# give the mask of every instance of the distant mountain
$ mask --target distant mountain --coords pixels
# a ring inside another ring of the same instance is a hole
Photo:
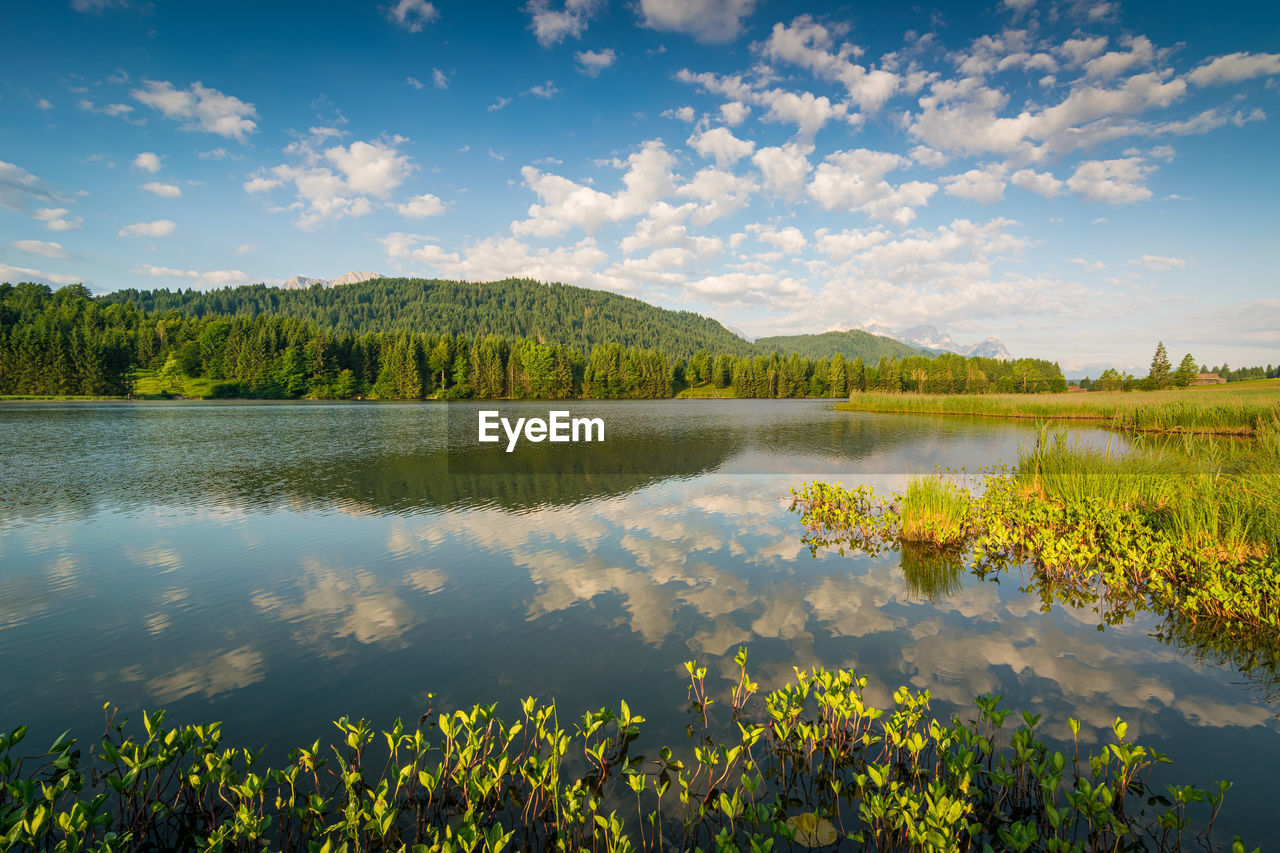
[[[875,323],[864,325],[863,329],[874,334],[889,337],[934,352],[952,352],[967,356],[976,356],[1006,360],[1014,358],[1003,343],[997,337],[989,336],[982,341],[965,345],[957,344],[949,334],[939,332],[936,327],[929,325],[919,325],[896,330]]]
[[[824,333],[758,338],[754,343],[759,350],[766,353],[776,350],[785,355],[795,352],[811,359],[829,358],[839,352],[848,362],[860,357],[864,363],[875,364],[883,355],[898,358],[924,354],[921,349],[904,343],[891,337],[876,334],[860,329],[851,329],[846,331],[833,331]]]
[[[280,288],[294,290],[304,290],[316,285],[328,288],[337,286],[357,283],[369,280],[384,278],[383,274],[356,271],[352,271],[330,280],[296,275],[284,283]]]
[[[247,317],[266,315],[302,319],[342,335],[399,330],[474,337],[492,334],[507,338],[530,338],[587,350],[601,343],[617,343],[623,346],[660,349],[672,356],[688,358],[702,348],[709,353],[751,357],[759,352],[752,344],[713,319],[691,312],[665,309],[612,292],[519,279],[490,282],[473,282],[379,277],[375,274],[354,272],[330,281],[297,277],[291,287],[269,287],[262,284],[212,290],[122,290],[99,298],[108,303],[131,302],[144,311],[175,311],[200,317],[212,314]]]

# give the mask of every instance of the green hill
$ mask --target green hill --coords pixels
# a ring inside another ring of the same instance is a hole
[[[699,350],[745,357],[758,352],[751,344],[712,319],[692,312],[669,310],[611,292],[518,279],[481,283],[423,279],[383,278],[329,288],[287,289],[256,285],[207,291],[123,290],[99,297],[100,301],[115,304],[132,303],[144,311],[176,311],[197,317],[212,315],[254,317],[262,315],[301,319],[338,334],[410,330],[424,333],[535,339],[587,350],[608,341],[628,347],[657,348],[672,356],[687,358]]]
[[[804,357],[812,359],[830,358],[839,352],[848,362],[859,357],[867,364],[876,364],[883,355],[898,358],[923,354],[931,357],[934,353],[919,349],[891,338],[877,335],[858,329],[852,329],[845,331],[834,331],[817,334],[808,334],[759,338],[755,342],[756,348],[765,353],[777,351],[785,355],[795,352]]]

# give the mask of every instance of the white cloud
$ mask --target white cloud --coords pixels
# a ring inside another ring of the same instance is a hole
[[[512,232],[518,236],[530,235],[540,237],[561,236],[575,226],[590,234],[606,222],[617,221],[640,215],[671,188],[674,159],[659,140],[650,140],[626,159],[628,169],[623,178],[624,188],[611,195],[529,166],[522,169],[525,184],[537,194],[541,203],[529,206],[527,220],[512,223]]]
[[[0,160],[0,207],[18,212],[25,213],[33,201],[49,202],[56,201],[54,194],[37,176],[14,164]]]
[[[593,77],[614,64],[616,60],[616,54],[612,49],[606,48],[599,51],[583,51],[575,53],[575,58],[582,73]]]
[[[1258,77],[1280,75],[1280,54],[1259,54],[1244,52],[1238,52],[1216,58],[1192,71],[1187,77],[1191,82],[1201,86],[1237,82]]]
[[[421,90],[424,88],[424,84],[417,78],[413,76],[407,76],[405,79],[405,83],[416,90]]]
[[[35,107],[43,111],[53,110],[53,104],[48,100],[44,98],[41,98],[36,101]]]
[[[560,9],[553,8],[552,0],[531,0],[525,7],[525,11],[531,16],[530,29],[541,46],[547,49],[569,37],[580,38],[587,28],[590,20],[603,5],[601,0],[566,0]]]
[[[1185,268],[1188,262],[1185,258],[1160,256],[1145,254],[1138,259],[1131,260],[1130,263],[1142,266],[1149,270],[1159,272],[1166,272]]]
[[[936,184],[914,181],[894,187],[883,177],[889,172],[908,164],[908,160],[895,154],[865,149],[856,149],[831,153],[817,168],[807,190],[807,194],[828,210],[858,210],[874,218],[905,225],[915,218],[914,207],[925,205],[937,189]]]
[[[511,102],[511,98],[508,97],[498,96],[494,103],[490,104],[486,109],[490,112],[501,110]]]
[[[244,142],[246,134],[254,132],[257,126],[253,118],[257,116],[255,106],[196,81],[188,90],[175,89],[170,82],[146,80],[144,84],[146,88],[132,90],[131,95],[135,100],[159,110],[167,118],[184,121],[183,129],[206,131]]]
[[[971,199],[984,204],[994,203],[1002,199],[1005,186],[1006,167],[999,163],[992,163],[979,168],[972,169],[962,173],[942,178],[946,193],[954,196]]]
[[[44,223],[46,228],[53,231],[62,231],[77,230],[82,227],[83,221],[81,217],[68,216],[69,211],[64,208],[41,208],[36,211],[34,215],[36,219]]]
[[[27,281],[58,286],[81,283],[85,280],[79,276],[44,272],[36,269],[13,266],[0,262],[0,282],[20,282]]]
[[[718,127],[691,135],[686,142],[705,159],[714,159],[718,167],[725,168],[750,155],[755,149],[755,142],[736,138],[728,128]]]
[[[781,229],[757,224],[747,226],[747,231],[755,234],[758,240],[775,246],[786,254],[794,255],[799,253],[808,246],[808,241],[804,234],[794,226],[788,226]]]
[[[438,89],[447,89],[449,84],[449,75],[438,68],[432,68],[432,76],[433,86]]]
[[[749,115],[751,111],[750,107],[740,102],[732,101],[721,105],[720,110],[722,120],[728,125],[732,127],[741,124]]]
[[[256,176],[242,184],[245,191],[251,194],[255,194],[269,191],[282,185],[282,181],[260,176]]]
[[[238,255],[243,255],[252,253],[257,251],[259,247],[255,244],[247,243],[238,245],[235,249],[235,253]]]
[[[140,222],[125,226],[118,232],[118,236],[127,237],[140,236],[161,237],[173,234],[177,225],[172,221],[162,219],[149,222]]]
[[[1090,261],[1082,257],[1068,259],[1068,262],[1081,267],[1092,272],[1098,272],[1105,269],[1105,264],[1100,261]]]
[[[239,270],[214,270],[202,272],[147,264],[139,266],[131,270],[132,274],[187,281],[194,285],[201,285],[213,287],[224,287],[248,283],[251,277]]]
[[[1066,182],[1069,189],[1087,199],[1115,204],[1131,203],[1151,198],[1152,192],[1140,183],[1151,169],[1145,166],[1141,158],[1131,157],[1102,161],[1084,161],[1078,165],[1074,173]]]
[[[550,99],[560,92],[552,80],[547,80],[545,83],[534,86],[522,93],[522,95],[530,95],[541,98]]]
[[[158,196],[172,198],[181,196],[181,190],[178,185],[158,182],[149,182],[140,186],[141,188]]]
[[[686,105],[678,108],[669,109],[660,114],[662,117],[669,118],[691,123],[695,118],[695,112],[691,106]]]
[[[266,192],[284,184],[292,185],[296,199],[287,209],[298,214],[296,222],[302,229],[313,229],[328,220],[349,216],[358,218],[373,211],[370,198],[387,199],[406,179],[415,168],[408,156],[400,153],[397,146],[408,140],[398,136],[372,142],[356,141],[347,146],[332,146],[321,151],[316,150],[315,143],[324,141],[326,133],[290,144],[284,151],[298,158],[299,164],[281,164],[254,176],[243,185],[247,193]]]
[[[1081,66],[1090,59],[1105,50],[1109,40],[1104,36],[1067,39],[1057,49],[1058,53],[1064,56],[1071,66]]]
[[[712,43],[732,41],[742,33],[743,20],[754,12],[755,0],[639,0],[638,8],[642,25],[657,30],[688,34],[699,41]]]
[[[161,160],[157,154],[150,152],[140,152],[131,163],[134,167],[154,174],[161,170]]]
[[[807,158],[813,151],[813,146],[796,142],[789,142],[781,146],[764,147],[756,151],[752,156],[752,162],[761,172],[764,188],[780,197],[793,200],[798,197],[812,168]]]
[[[203,160],[220,160],[227,159],[231,156],[225,147],[218,147],[207,151],[200,152],[196,155]]]
[[[69,252],[57,242],[50,242],[34,240],[21,240],[12,242],[12,246],[20,251],[53,259],[65,259],[70,257]]]
[[[1038,173],[1032,169],[1027,168],[1015,172],[1010,179],[1015,186],[1037,193],[1047,198],[1054,198],[1064,183],[1048,172]]]
[[[762,46],[762,52],[768,58],[787,62],[808,69],[819,78],[837,81],[845,87],[852,102],[870,113],[877,110],[899,89],[900,79],[897,74],[881,69],[869,69],[850,60],[862,53],[861,49],[847,43],[836,46],[831,30],[806,14],[794,19],[790,26],[780,23],[775,24],[770,36]]]
[[[427,24],[434,22],[439,16],[439,12],[434,5],[426,0],[398,0],[394,4],[384,7],[383,11],[388,20],[397,26],[411,33],[421,32]]]
[[[939,168],[948,162],[948,156],[941,152],[924,145],[918,145],[910,150],[910,156],[917,162],[926,167],[933,168]]]
[[[713,167],[707,167],[698,171],[690,181],[676,189],[677,194],[700,202],[689,218],[697,224],[704,225],[728,215],[747,206],[751,196],[758,188],[752,179]]]
[[[1150,65],[1155,55],[1154,48],[1150,40],[1144,36],[1138,36],[1129,40],[1129,52],[1108,52],[1085,63],[1084,69],[1087,76],[1097,78],[1106,78],[1113,77],[1139,65]]]
[[[443,202],[436,196],[428,193],[410,198],[407,202],[397,206],[398,212],[403,216],[410,218],[424,218],[441,214],[446,210]]]

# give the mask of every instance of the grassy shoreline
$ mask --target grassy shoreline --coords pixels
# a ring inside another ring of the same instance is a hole
[[[907,414],[960,415],[1021,419],[1105,422],[1106,427],[1137,433],[1181,433],[1231,435],[1254,435],[1280,429],[1280,378],[1166,391],[1107,392],[1041,395],[937,395],[871,392],[857,393],[848,401],[836,404],[837,411]]]

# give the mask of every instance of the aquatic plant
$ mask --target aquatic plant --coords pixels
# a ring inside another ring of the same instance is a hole
[[[260,751],[224,747],[219,723],[165,727],[163,711],[143,716],[138,734],[108,706],[107,732],[88,754],[64,734],[40,755],[16,757],[27,728],[0,735],[0,850],[113,851],[133,850],[500,851],[507,849],[592,850],[773,850],[777,842],[859,849],[930,851],[1179,849],[1196,837],[1212,850],[1211,832],[1230,784],[1154,786],[1153,771],[1169,757],[1127,740],[1125,722],[1115,720],[1111,742],[1084,756],[1080,722],[1067,720],[1075,743],[1058,749],[1037,734],[1041,716],[1001,709],[999,696],[978,696],[968,717],[934,717],[928,692],[898,688],[891,707],[876,708],[864,699],[868,681],[846,670],[795,669],[793,681],[763,696],[747,672],[745,647],[738,650],[738,672],[723,703],[708,696],[706,668],[689,661],[690,743],[638,753],[642,717],[627,706],[584,713],[566,730],[554,705],[526,699],[516,720],[500,719],[493,704],[424,714],[413,727],[398,721],[380,733],[363,720],[339,719],[337,743],[297,748],[282,767],[263,767]]]

